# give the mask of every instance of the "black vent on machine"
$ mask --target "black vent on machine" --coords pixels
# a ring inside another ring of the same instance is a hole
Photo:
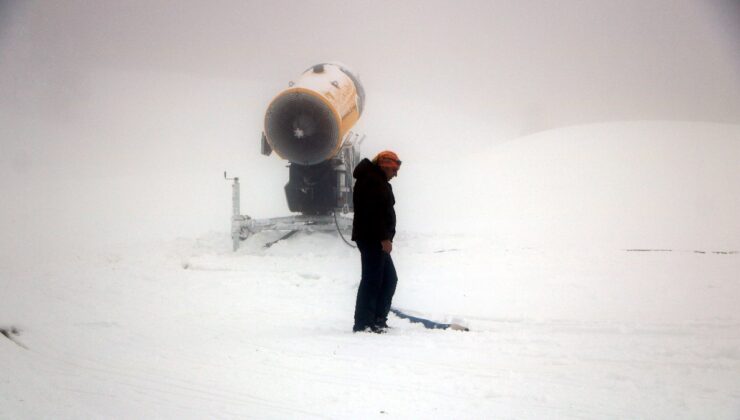
[[[319,98],[303,92],[290,92],[275,99],[267,111],[265,124],[266,134],[270,141],[274,150],[289,161],[303,165],[312,165],[327,160],[338,143],[339,129],[338,124],[331,109]]]

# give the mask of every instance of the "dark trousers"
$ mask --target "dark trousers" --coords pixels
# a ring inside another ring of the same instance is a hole
[[[367,241],[357,240],[357,244],[361,254],[362,274],[357,296],[354,318],[355,328],[370,326],[386,321],[397,284],[397,274],[390,254],[383,251],[380,241]]]

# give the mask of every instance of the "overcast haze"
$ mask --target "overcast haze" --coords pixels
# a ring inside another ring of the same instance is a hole
[[[0,0],[0,360],[0,418],[373,418],[563,418],[740,419],[740,217],[740,0],[349,1]],[[430,320],[465,324],[470,332],[433,331],[391,316],[387,335],[350,333],[361,268],[360,256],[334,233],[302,232],[268,246],[285,232],[258,232],[231,249],[232,188],[223,171],[241,177],[241,214],[261,218],[290,215],[284,195],[288,162],[259,154],[264,113],[270,100],[311,65],[338,60],[358,73],[367,94],[366,110],[353,130],[367,135],[361,151],[366,158],[386,148],[397,151],[404,164],[393,184],[399,225],[392,253],[400,277],[392,305]]]
[[[661,0],[657,1],[464,1],[355,2],[339,1],[266,1],[169,2],[165,1],[87,2],[5,2],[2,11],[2,94],[4,107],[23,105],[35,109],[50,96],[61,106],[74,106],[87,73],[102,69],[147,70],[195,74],[205,77],[256,80],[279,87],[314,62],[339,59],[359,72],[372,100],[377,92],[391,92],[452,108],[508,126],[532,124],[534,129],[608,120],[655,119],[740,122],[740,4],[734,0],[704,1]]]
[[[356,129],[369,135],[363,149],[367,155],[389,147],[398,151],[409,165],[479,152],[486,147],[547,129],[606,121],[653,120],[704,121],[737,124],[740,120],[740,2],[728,0],[703,1],[659,0],[651,1],[294,1],[290,2],[244,1],[191,2],[185,1],[0,1],[0,167],[3,187],[18,205],[3,209],[5,219],[22,233],[38,228],[40,222],[29,215],[36,211],[55,215],[56,226],[66,213],[70,225],[82,218],[97,229],[129,217],[138,226],[171,224],[181,230],[223,227],[230,209],[228,185],[217,177],[224,168],[245,178],[245,212],[262,217],[287,211],[282,190],[287,174],[281,161],[258,155],[263,113],[270,99],[308,66],[329,60],[341,61],[358,73],[367,92],[367,108]],[[107,216],[91,224],[92,213]],[[401,190],[410,177],[396,180]]]

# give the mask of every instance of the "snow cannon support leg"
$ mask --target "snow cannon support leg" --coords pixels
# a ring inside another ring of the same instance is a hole
[[[240,213],[240,186],[238,177],[230,178],[227,177],[227,172],[224,172],[224,178],[227,180],[232,180],[232,207],[231,230],[231,234],[233,247],[233,251],[237,251],[239,247],[241,238],[242,224],[244,217]]]
[[[233,251],[236,251],[239,247],[240,237],[239,239],[240,231],[240,221],[241,217],[240,212],[240,186],[239,181],[237,176],[234,180],[232,187],[232,203],[233,207],[232,220],[231,232],[233,244]]]

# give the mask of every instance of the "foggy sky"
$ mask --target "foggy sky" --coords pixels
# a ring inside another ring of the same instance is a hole
[[[671,120],[740,123],[740,3],[735,0],[507,1],[92,1],[0,1],[0,185],[5,203],[0,208],[3,256],[46,254],[51,243],[66,247],[72,238],[93,244],[115,237],[195,235],[209,229],[228,229],[231,192],[222,175],[224,169],[243,178],[243,214],[265,217],[287,214],[283,186],[287,179],[284,160],[259,155],[259,141],[265,109],[270,99],[311,64],[340,60],[360,75],[368,100],[357,130],[369,136],[362,149],[366,156],[389,147],[403,155],[405,172],[394,184],[409,204],[424,181],[413,166],[466,157],[522,135],[564,126],[623,120]],[[476,179],[486,179],[485,166]]]
[[[359,72],[371,103],[380,92],[438,105],[475,118],[492,120],[516,133],[598,121],[648,119],[740,122],[740,2],[731,0],[534,1],[511,1],[215,1],[101,1],[3,2],[0,35],[0,95],[3,107],[54,114],[54,109],[74,106],[79,85],[87,73],[101,69],[146,70],[198,75],[202,77],[252,80],[280,87],[313,63],[338,59]]]

